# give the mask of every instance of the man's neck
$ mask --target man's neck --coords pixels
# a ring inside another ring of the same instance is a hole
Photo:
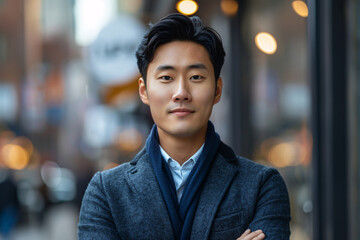
[[[175,160],[181,165],[185,162],[198,151],[200,147],[204,144],[206,136],[206,131],[196,136],[186,137],[176,137],[169,135],[158,128],[159,141],[161,146],[170,157]]]

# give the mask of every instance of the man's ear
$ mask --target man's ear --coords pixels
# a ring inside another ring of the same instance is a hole
[[[138,81],[139,89],[139,95],[143,103],[148,105],[148,96],[146,88],[146,85],[144,80],[141,76],[141,79],[140,77]]]
[[[220,76],[217,81],[215,93],[214,104],[218,103],[220,101],[222,93],[223,83],[222,79]]]

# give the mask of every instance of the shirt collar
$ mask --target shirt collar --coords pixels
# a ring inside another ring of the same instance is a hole
[[[200,156],[204,147],[204,144],[203,144],[194,155],[193,155],[186,161],[185,162],[185,163],[189,161],[190,160],[192,160],[195,165]],[[161,154],[168,164],[170,159],[171,159],[175,161],[177,160],[172,159],[159,144]]]

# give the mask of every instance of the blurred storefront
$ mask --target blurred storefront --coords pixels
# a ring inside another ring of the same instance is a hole
[[[242,155],[266,165],[276,167],[285,179],[290,194],[292,219],[291,223],[292,239],[313,239],[313,204],[311,178],[312,174],[311,170],[313,139],[311,128],[311,88],[309,76],[309,61],[308,28],[308,8],[306,3],[302,1],[260,1],[253,1],[239,2],[239,11],[231,20],[231,80],[232,110],[231,125],[234,132],[231,139],[235,149]]]
[[[76,239],[77,214],[83,193],[94,172],[116,166],[131,159],[143,146],[152,123],[148,108],[141,103],[137,91],[138,74],[134,54],[141,37],[150,22],[154,22],[169,13],[178,11],[199,16],[221,34],[227,54],[222,74],[224,85],[222,100],[216,105],[211,119],[224,142],[230,145],[241,155],[263,164],[277,168],[285,179],[290,195],[292,215],[291,227],[293,240],[319,239],[360,239],[359,227],[360,223],[359,193],[358,188],[360,184],[359,132],[358,123],[360,119],[359,73],[360,6],[356,1],[324,0],[293,1],[281,0],[199,0],[195,1],[141,0],[0,0],[0,239]]]

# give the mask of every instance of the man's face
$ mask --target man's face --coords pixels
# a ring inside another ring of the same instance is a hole
[[[214,71],[213,66],[206,49],[199,44],[188,41],[174,41],[157,47],[153,59],[148,66],[146,87],[143,79],[139,79],[139,90],[140,96],[143,102],[150,106],[151,113],[154,121],[158,127],[159,137],[164,135],[183,138],[191,137],[205,136],[208,121],[212,111],[213,105],[220,101],[222,86],[222,81],[220,77],[215,87]]]

